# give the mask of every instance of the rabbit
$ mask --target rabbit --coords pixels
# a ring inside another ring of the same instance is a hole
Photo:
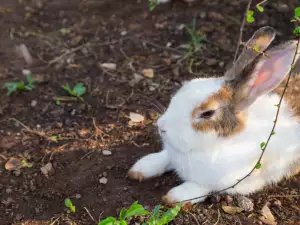
[[[175,171],[184,182],[173,188],[162,198],[165,203],[172,204],[183,201],[192,204],[202,201],[206,198],[197,198],[232,186],[251,171],[261,154],[260,143],[267,140],[271,131],[284,85],[290,71],[294,56],[297,61],[300,55],[296,54],[297,41],[291,40],[266,50],[275,37],[275,31],[272,27],[266,26],[257,30],[246,44],[239,57],[230,69],[225,72],[224,76],[217,78],[197,78],[187,82],[173,96],[167,109],[157,122],[158,130],[163,143],[163,151],[147,155],[138,160],[128,171],[128,176],[132,179],[143,180],[159,176],[168,171]],[[300,93],[300,78],[294,75],[287,92],[281,104],[277,125],[261,162],[261,168],[254,170],[252,174],[237,185],[225,191],[229,194],[248,195],[257,191],[268,185],[278,182],[283,178],[294,175],[300,167],[300,127],[298,117],[300,113],[300,103],[296,99]],[[253,48],[265,53],[265,55],[253,50]]]

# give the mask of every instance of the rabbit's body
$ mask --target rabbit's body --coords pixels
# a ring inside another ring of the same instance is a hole
[[[255,165],[261,153],[260,144],[267,140],[273,126],[282,89],[284,85],[279,85],[284,79],[291,66],[296,50],[296,41],[270,49],[267,53],[272,57],[259,56],[251,50],[244,49],[240,57],[233,68],[227,71],[223,78],[195,79],[187,83],[175,94],[170,103],[167,110],[157,122],[163,142],[163,148],[161,152],[148,155],[139,160],[129,171],[129,177],[136,179],[145,179],[160,175],[169,170],[175,170],[184,183],[170,190],[163,200],[169,203],[191,199],[230,187],[250,172]],[[297,92],[290,92],[282,103],[275,132],[271,139],[261,162],[261,168],[253,171],[252,175],[227,192],[243,194],[250,194],[262,188],[266,185],[277,182],[283,178],[294,174],[300,163],[300,125],[297,120],[297,113],[291,102]],[[248,43],[249,46],[258,46],[263,52],[275,36],[274,30],[269,27],[264,27],[255,33]],[[251,62],[255,63],[252,69],[245,67]],[[204,199],[193,199],[192,204]],[[272,94],[268,93],[275,90]],[[253,60],[258,57],[257,61]]]
[[[165,149],[170,157],[170,167],[175,169],[182,180],[198,183],[206,190],[215,191],[223,189],[236,183],[238,178],[244,177],[253,167],[257,161],[261,153],[260,146],[261,142],[266,141],[271,131],[276,113],[278,104],[280,97],[276,94],[263,96],[249,107],[245,127],[242,132],[229,138],[217,137],[213,134],[209,137],[205,137],[206,142],[202,144],[196,143],[188,143],[188,146],[192,146],[196,149],[187,149],[187,152],[179,151],[165,143]],[[277,134],[272,137],[261,163],[262,167],[241,183],[229,191],[237,192],[243,194],[248,194],[261,189],[264,185],[273,183],[279,181],[282,177],[293,174],[295,164],[300,157],[300,124],[296,121],[287,104],[282,102],[277,126],[275,132]],[[207,81],[195,80],[195,87],[198,90],[193,90],[193,85],[187,84],[187,91],[194,93],[205,88]],[[186,105],[192,105],[193,100],[190,98],[191,102],[186,101]],[[220,88],[219,80],[216,84],[216,90]],[[177,129],[183,132],[180,124]],[[199,196],[199,192],[197,196],[189,196],[186,199]],[[177,140],[169,140],[173,143]],[[199,100],[199,96],[194,100]],[[174,102],[175,106],[179,103]],[[180,107],[186,107],[181,104]],[[169,142],[167,139],[163,142]],[[201,151],[197,150],[201,147]],[[171,108],[169,110],[176,110]],[[204,195],[209,193],[202,193]],[[213,80],[208,82],[214,82]]]

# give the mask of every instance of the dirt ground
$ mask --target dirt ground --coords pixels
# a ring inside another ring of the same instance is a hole
[[[8,98],[5,90],[0,90],[0,205],[1,225],[12,224],[96,224],[91,217],[96,220],[110,216],[117,216],[122,206],[127,207],[136,200],[151,210],[155,205],[160,203],[161,196],[180,182],[174,174],[167,174],[162,177],[140,183],[126,179],[126,173],[130,166],[140,157],[148,153],[160,150],[160,141],[154,124],[158,115],[157,101],[166,107],[171,96],[180,86],[182,81],[201,76],[220,76],[224,73],[225,67],[233,58],[239,31],[239,26],[247,1],[237,0],[200,0],[191,6],[179,1],[161,6],[149,13],[146,0],[124,0],[120,1],[106,0],[0,0],[0,85],[2,86],[8,81],[26,79],[21,70],[30,69],[36,82],[36,88],[29,92],[15,93]],[[196,206],[188,212],[182,212],[172,224],[262,224],[259,220],[260,211],[265,202],[270,202],[270,208],[278,224],[300,224],[300,176],[298,175],[250,196],[254,203],[254,212],[231,215],[224,213],[221,207],[225,202],[211,198]],[[256,22],[245,27],[245,38],[249,37],[254,30],[264,25],[270,25],[278,30],[277,41],[290,39],[293,26],[290,22],[291,14],[284,1],[270,1],[265,8],[265,13],[256,12]],[[193,15],[196,19],[196,27],[207,39],[201,43],[201,49],[193,56],[194,64],[189,60],[183,60],[185,51],[178,46],[189,43],[190,37],[182,25],[191,24]],[[72,86],[81,81],[87,86],[87,93],[83,96],[85,101],[63,101],[58,106],[53,98],[67,95],[61,86],[68,83]],[[33,163],[32,167],[14,171],[5,170],[4,164],[12,157]],[[16,47],[25,43],[35,61],[29,67],[23,58],[16,54]],[[128,116],[130,112],[136,112],[145,116],[146,120],[140,124],[131,124]],[[68,196],[78,208],[75,214],[68,214],[63,203]],[[154,78],[141,77],[142,69],[154,69]],[[100,63],[113,63],[117,65],[116,70],[101,69]],[[53,168],[47,173],[42,173],[40,169],[50,162]],[[47,140],[52,136],[58,136],[58,143]],[[98,180],[107,177],[107,184],[101,184]],[[112,155],[104,155],[102,150],[109,150]]]

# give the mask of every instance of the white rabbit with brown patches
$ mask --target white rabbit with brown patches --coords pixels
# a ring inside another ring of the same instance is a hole
[[[208,194],[231,186],[248,173],[255,165],[261,153],[260,143],[268,138],[273,125],[280,97],[278,93],[282,83],[289,73],[297,45],[297,41],[290,41],[274,47],[266,51],[264,56],[252,50],[254,47],[264,52],[276,36],[272,27],[261,27],[246,44],[249,48],[244,48],[240,56],[232,68],[228,70],[223,78],[194,79],[185,84],[173,97],[166,111],[158,120],[158,127],[163,143],[163,148],[161,152],[149,154],[136,162],[128,172],[130,178],[142,180],[161,175],[169,170],[175,170],[184,183],[170,190],[164,197],[165,202],[170,204]],[[266,185],[278,182],[283,178],[294,174],[300,167],[300,125],[297,120],[297,103],[300,109],[300,100],[295,102],[295,95],[300,92],[289,91],[281,104],[281,108],[275,132],[261,161],[261,168],[255,170],[252,174],[236,186],[228,190],[227,193],[249,194],[261,189]],[[191,203],[196,203],[205,199],[201,198],[192,200]],[[295,90],[300,90],[300,79],[296,78],[298,86]]]

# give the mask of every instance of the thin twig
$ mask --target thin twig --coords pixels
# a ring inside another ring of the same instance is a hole
[[[167,51],[169,51],[180,55],[184,54],[184,52],[176,49],[174,48],[167,47],[163,46],[160,45],[147,40],[144,40],[145,43],[154,47],[157,48]]]
[[[255,169],[256,171],[256,165],[259,165],[263,157],[267,147],[271,139],[274,134],[274,131],[277,124],[280,110],[283,99],[284,96],[288,87],[289,82],[292,75],[292,71],[293,71],[296,59],[296,56],[299,54],[298,51],[300,40],[300,38],[298,38],[296,49],[288,76],[284,89],[280,97],[280,98],[279,102],[277,106],[277,110],[275,118],[272,129],[271,130],[267,140],[265,143],[264,147],[262,149],[261,154],[259,158],[254,166],[248,174],[247,174],[239,180],[234,184],[228,187],[218,191],[205,195],[197,197],[190,199],[184,200],[184,202],[195,200],[213,195],[214,194],[218,194],[220,193],[234,188],[240,183],[252,174]],[[181,202],[176,202],[179,203]]]
[[[217,221],[213,224],[216,225],[217,225],[220,219],[221,214],[219,208],[218,211],[218,216]]]
[[[245,11],[243,19],[241,25],[239,32],[240,32],[239,34],[239,38],[238,40],[236,49],[233,62],[234,64],[235,62],[236,61],[239,50],[240,45],[242,40],[243,35],[243,31],[245,24],[246,19],[248,11],[250,8],[252,1],[253,0],[249,0]]]
[[[187,211],[188,214],[192,216],[195,221],[197,225],[201,225],[200,224],[196,216],[193,214]]]
[[[93,218],[93,217],[89,211],[85,206],[84,208],[92,220],[96,223],[98,222]]]
[[[300,197],[300,195],[272,195],[268,196],[268,198],[296,198]]]
[[[264,0],[262,1],[255,5],[258,6],[259,6],[268,1],[269,0]]]
[[[48,141],[57,143],[57,141],[56,140],[51,138],[52,137],[49,137],[42,132],[35,130],[30,129],[30,128],[18,120],[14,118],[10,118],[9,120],[13,120],[14,121],[20,125],[24,128],[25,128],[24,131],[25,132],[37,135],[38,136],[42,137]]]
[[[85,47],[90,46],[102,46],[116,44],[120,42],[122,40],[128,39],[131,37],[125,37],[120,40],[108,41],[109,42],[97,43],[85,43],[72,49],[67,51],[61,55],[57,57],[56,57],[48,62],[48,65],[51,65],[58,62],[62,60],[66,57],[73,53],[74,53]]]

